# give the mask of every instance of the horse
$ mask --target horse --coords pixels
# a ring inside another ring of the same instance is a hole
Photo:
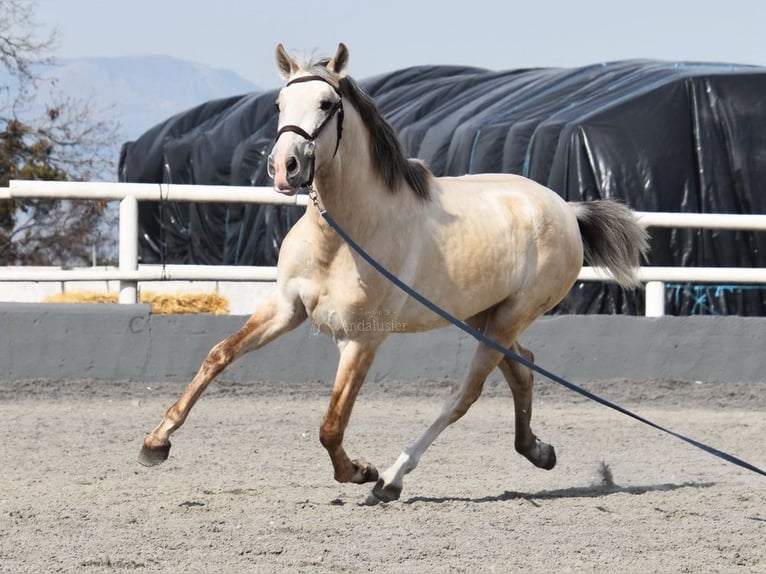
[[[648,249],[647,233],[628,206],[610,199],[568,203],[549,188],[516,174],[493,174],[435,177],[422,162],[408,158],[396,133],[372,100],[347,73],[349,50],[342,42],[332,57],[306,60],[291,56],[281,43],[276,47],[276,64],[285,85],[278,94],[278,133],[267,164],[276,191],[289,196],[308,188],[315,200],[284,238],[279,254],[276,289],[237,332],[212,347],[195,376],[158,425],[144,439],[138,462],[149,467],[168,459],[171,434],[178,429],[210,382],[236,359],[263,346],[308,320],[337,343],[339,360],[330,399],[319,429],[319,441],[329,455],[336,482],[375,483],[365,502],[396,501],[401,495],[404,476],[415,469],[428,447],[447,427],[461,418],[480,395],[486,378],[497,366],[510,387],[515,411],[515,450],[541,469],[552,469],[556,463],[555,447],[540,440],[531,429],[533,378],[531,369],[480,342],[463,380],[455,387],[434,422],[382,472],[362,458],[351,459],[342,444],[356,398],[379,348],[390,334],[421,332],[445,326],[445,320],[393,285],[347,244],[321,215],[324,208],[351,238],[384,267],[422,295],[531,363],[535,358],[518,340],[528,326],[566,297],[576,280],[584,260],[606,269],[616,282],[625,288],[637,286],[635,271]],[[357,329],[363,323],[376,328]]]

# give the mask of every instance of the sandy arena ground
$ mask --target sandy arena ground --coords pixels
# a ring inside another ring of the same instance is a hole
[[[0,572],[226,572],[371,572],[382,573],[505,572],[550,573],[578,572],[766,572],[766,478],[739,468],[545,381],[538,383],[533,424],[539,436],[557,447],[559,465],[552,471],[537,470],[513,451],[512,399],[506,386],[492,383],[468,415],[440,437],[405,483],[401,501],[372,507],[359,506],[371,486],[335,484],[328,458],[318,441],[318,426],[329,396],[329,383],[214,383],[175,437],[169,462],[148,470],[134,462],[143,438],[181,391],[183,385],[78,381],[0,382]],[[766,468],[766,384],[700,384],[663,381],[610,381],[585,386],[653,420]],[[417,383],[368,383],[360,397],[345,440],[349,452],[385,469],[437,414],[451,384],[425,381]]]

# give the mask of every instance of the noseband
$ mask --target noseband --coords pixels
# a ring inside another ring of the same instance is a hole
[[[302,83],[312,81],[321,81],[331,86],[338,95],[340,99],[334,104],[325,118],[312,133],[309,133],[299,126],[292,124],[285,125],[279,129],[275,141],[279,139],[281,135],[287,132],[295,133],[310,142],[314,142],[333,118],[337,115],[337,134],[335,150],[332,157],[334,158],[338,150],[342,136],[344,113],[342,95],[338,88],[322,76],[314,75],[309,75],[296,78],[287,83],[286,88],[297,83]],[[311,189],[313,183],[315,166],[315,156],[312,148],[310,159],[311,161],[309,179],[303,187]]]

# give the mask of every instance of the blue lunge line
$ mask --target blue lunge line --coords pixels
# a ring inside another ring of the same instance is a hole
[[[600,404],[630,417],[658,430],[668,434],[719,458],[766,477],[765,471],[737,457],[680,434],[651,421],[601,397],[590,392],[552,373],[506,348],[469,325],[441,308],[414,290],[386,269],[361,248],[318,203],[316,196],[312,192],[311,196],[317,208],[330,227],[334,229],[343,240],[375,269],[407,294],[441,317],[482,343],[555,382],[569,389]]]

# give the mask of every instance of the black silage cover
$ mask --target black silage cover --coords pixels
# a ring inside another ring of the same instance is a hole
[[[423,159],[437,176],[489,172],[520,173],[548,186],[569,201],[618,198],[639,211],[766,213],[766,68],[736,65],[650,61],[624,61],[578,68],[497,71],[451,66],[412,67],[360,81],[396,129],[410,155]],[[122,148],[119,169],[120,181],[270,186],[264,165],[276,132],[275,90],[208,102],[166,120]],[[275,265],[282,238],[303,212],[302,208],[236,204],[144,203],[140,205],[140,255],[142,262],[259,265]],[[660,229],[652,229],[651,265],[714,266],[766,266],[766,247],[764,233]],[[667,310],[672,314],[715,313],[764,315],[766,297],[762,287],[725,285],[677,285],[668,289]],[[556,311],[562,313],[643,313],[643,294],[639,291],[626,293],[611,285],[580,282]]]

